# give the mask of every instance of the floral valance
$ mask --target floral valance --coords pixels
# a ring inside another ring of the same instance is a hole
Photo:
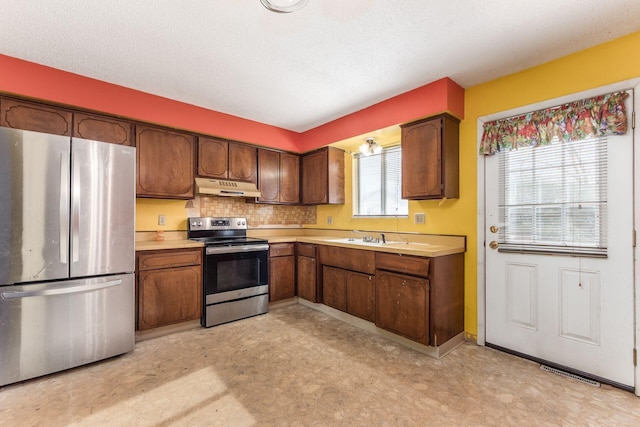
[[[479,154],[484,155],[492,155],[499,151],[508,151],[522,147],[548,145],[556,141],[573,141],[608,135],[621,135],[627,132],[627,120],[624,102],[628,94],[622,91],[577,101],[551,108],[531,112],[518,116],[485,123]]]

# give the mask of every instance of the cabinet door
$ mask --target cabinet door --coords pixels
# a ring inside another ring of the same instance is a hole
[[[252,182],[257,184],[257,148],[246,144],[229,142],[229,159],[228,178],[231,180]]]
[[[199,319],[201,315],[201,301],[202,289],[201,266],[186,267],[166,269],[148,270],[139,272],[138,293],[138,330],[144,330],[186,321]]]
[[[429,343],[429,293],[428,280],[377,270],[376,275],[375,323],[379,327],[426,345]]]
[[[440,120],[433,120],[402,128],[401,138],[402,150],[402,198],[408,199],[430,197],[440,197],[442,193],[442,181],[441,162],[442,158],[441,145],[441,125]]]
[[[286,153],[280,153],[279,188],[280,189],[279,200],[282,203],[289,203],[294,204],[299,203],[300,199],[299,182],[300,166],[299,168],[300,158],[298,155]]]
[[[0,98],[0,126],[32,131],[47,133],[66,136],[71,136],[72,128],[72,115],[71,111],[51,106],[5,98]]]
[[[134,145],[132,137],[132,123],[103,116],[84,113],[74,113],[74,129],[73,136],[85,139],[106,142],[115,144],[131,146]]]
[[[328,203],[328,152],[325,150],[321,150],[302,156],[302,202],[305,204],[323,204]]]
[[[407,124],[402,126],[402,197],[406,199],[420,199],[455,198],[459,197],[459,120],[447,114],[438,116]]]
[[[375,278],[371,275],[353,272],[350,271],[346,273],[347,291],[347,312],[351,314],[369,321],[374,321],[375,317],[374,305],[375,299],[374,288],[375,290]]]
[[[270,258],[269,263],[269,285],[270,301],[275,301],[295,297],[295,271],[294,256],[284,256],[282,257],[278,257]]]
[[[258,149],[258,188],[261,192],[261,196],[258,201],[263,202],[278,203],[280,199],[279,188],[279,184],[280,154],[275,151],[260,149]]]
[[[323,266],[323,303],[327,305],[342,311],[346,311],[346,270],[325,266]]]
[[[153,197],[186,199],[194,197],[195,143],[194,136],[145,126],[136,126],[137,166],[137,195],[144,197]]]
[[[228,179],[228,141],[219,139],[198,137],[198,176],[211,178]]]
[[[298,296],[312,302],[317,302],[317,273],[316,260],[317,259],[305,256],[297,256],[297,286]]]

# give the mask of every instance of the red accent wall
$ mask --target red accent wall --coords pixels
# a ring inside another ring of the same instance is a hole
[[[376,104],[305,132],[299,133],[173,100],[0,54],[0,93],[12,94],[117,115],[123,117],[196,132],[297,152],[305,152],[338,141],[371,131],[447,111],[463,119],[464,107],[464,89],[448,78],[444,78]]]
[[[299,151],[299,133],[173,100],[117,85],[3,55],[0,55],[0,92],[34,98],[92,110],[181,129],[292,151]]]
[[[447,111],[462,119],[464,115],[464,89],[449,78],[443,78],[436,81],[388,99],[305,132],[300,145],[300,151],[305,152],[338,141],[390,126]]]

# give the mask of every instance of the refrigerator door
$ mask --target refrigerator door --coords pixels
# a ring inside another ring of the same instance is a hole
[[[135,338],[134,325],[134,274],[126,274],[85,279],[0,287],[0,362],[0,386],[70,368],[127,352],[133,350]]]
[[[69,252],[69,183],[70,139],[66,137],[5,128],[0,128],[0,286],[21,282],[42,281],[68,278],[69,270],[68,258]]]
[[[71,278],[128,272],[134,272],[135,251],[135,148],[82,139],[72,138],[71,227]]]

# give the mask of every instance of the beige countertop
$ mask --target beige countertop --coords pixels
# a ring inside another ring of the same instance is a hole
[[[443,256],[466,252],[464,236],[418,235],[396,233],[385,233],[387,243],[373,243],[363,242],[362,233],[355,235],[350,232],[332,232],[332,230],[320,230],[300,229],[298,230],[281,230],[272,233],[267,230],[249,231],[248,236],[266,238],[270,244],[300,242],[366,250],[430,257]],[[186,232],[173,232],[167,234],[168,239],[163,241],[151,240],[155,237],[155,233],[140,233],[136,245],[136,251],[190,248],[204,247],[201,242],[186,240]],[[365,232],[376,238],[380,238],[380,233],[372,232]]]
[[[136,251],[162,250],[169,249],[196,248],[201,248],[204,246],[202,242],[194,241],[186,239],[178,239],[174,240],[154,241],[156,240],[136,241],[135,246]]]
[[[453,241],[451,242],[436,242],[432,243],[422,242],[413,242],[393,240],[389,240],[388,243],[375,243],[363,242],[361,238],[356,238],[352,241],[345,237],[325,236],[276,236],[267,238],[270,243],[300,242],[366,250],[429,257],[436,257],[450,255],[465,252],[464,242]]]

